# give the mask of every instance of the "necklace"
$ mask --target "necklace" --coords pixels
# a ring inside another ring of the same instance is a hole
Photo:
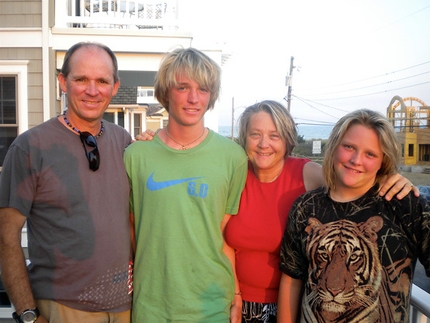
[[[274,178],[268,183],[271,183],[275,181],[280,175],[281,174],[283,169],[281,169],[281,171],[277,174],[275,178]]]
[[[206,128],[205,127],[201,135],[196,139],[186,144],[182,144],[177,141],[170,136],[168,132],[167,127],[165,128],[166,134],[170,139],[182,147],[178,150],[187,150],[187,148],[186,147],[194,143],[200,139],[201,139],[204,134],[206,130]]]
[[[81,133],[81,131],[73,126],[69,121],[66,116],[66,112],[63,113],[63,118],[66,124],[74,131],[79,134]],[[101,127],[100,131],[95,137],[97,138],[101,136],[103,134],[104,130],[104,125],[102,120],[101,122]]]

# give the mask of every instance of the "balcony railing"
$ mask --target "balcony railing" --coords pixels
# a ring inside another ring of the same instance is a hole
[[[430,323],[430,294],[414,284],[412,286],[411,302],[410,323]]]
[[[174,30],[178,29],[177,8],[177,0],[75,0],[69,1],[57,0],[55,8],[55,27],[60,28],[105,28],[136,29],[151,29]]]
[[[410,323],[430,323],[430,306],[429,301],[430,295],[420,288],[413,284],[412,290],[411,301]],[[5,319],[9,318],[10,319],[11,315],[14,310],[10,305],[5,305],[0,302],[0,323],[3,322],[3,318]],[[4,290],[0,290],[0,293],[4,294],[2,299],[6,297]],[[5,320],[9,322],[10,320]]]

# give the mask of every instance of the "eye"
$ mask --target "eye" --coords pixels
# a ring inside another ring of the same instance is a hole
[[[280,139],[280,135],[278,134],[271,134],[270,137],[272,140],[279,140]]]
[[[205,93],[210,91],[206,88],[200,88],[201,93],[202,92],[206,92]]]
[[[251,132],[253,133],[249,133],[249,136],[253,139],[258,139],[260,136],[260,134],[255,132]]]
[[[344,149],[349,150],[353,150],[354,149],[351,145],[345,144],[343,145]]]

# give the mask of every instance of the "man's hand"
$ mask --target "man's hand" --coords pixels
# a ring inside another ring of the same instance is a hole
[[[135,137],[136,140],[145,141],[149,140],[149,141],[153,139],[153,138],[156,134],[157,133],[149,129],[148,129],[144,132],[143,132]]]

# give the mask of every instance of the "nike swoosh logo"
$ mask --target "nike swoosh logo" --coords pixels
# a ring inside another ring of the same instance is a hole
[[[153,178],[154,173],[152,173],[148,179],[146,185],[147,189],[151,191],[155,191],[158,190],[190,181],[201,178],[202,177],[195,177],[179,179],[174,180],[170,180],[158,182],[156,182]]]

